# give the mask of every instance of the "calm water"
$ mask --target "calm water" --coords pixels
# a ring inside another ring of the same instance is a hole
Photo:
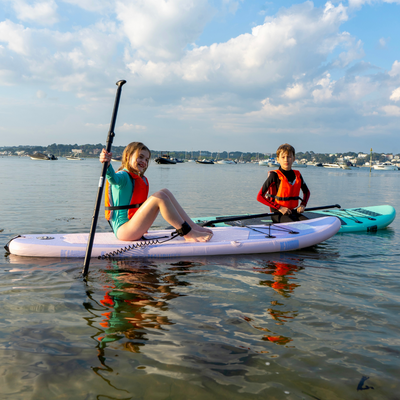
[[[0,286],[2,302],[0,313],[0,399],[7,399],[386,399],[400,399],[400,353],[400,217],[387,229],[376,233],[340,234],[310,249],[295,252],[254,256],[178,259],[124,262],[92,260],[87,285],[80,278],[83,260],[34,259],[3,255],[0,264]],[[33,161],[26,158],[0,157],[0,244],[4,244],[16,234],[89,231],[101,168],[97,160],[73,161]],[[269,168],[253,165],[198,165],[190,163],[171,166],[151,165],[147,173],[152,191],[169,187],[191,216],[202,216],[267,211],[255,199]],[[400,171],[371,172],[367,169],[344,171],[309,167],[301,171],[311,191],[310,207],[338,203],[345,207],[391,204],[400,211]],[[100,218],[98,231],[109,231],[106,222]],[[168,225],[161,219],[157,219],[156,226]]]

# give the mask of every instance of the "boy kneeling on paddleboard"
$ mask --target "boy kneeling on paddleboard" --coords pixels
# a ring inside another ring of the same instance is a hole
[[[279,212],[279,215],[272,215],[272,221],[276,223],[297,221],[308,219],[303,215],[301,215],[304,211],[310,196],[310,192],[300,172],[296,170],[292,170],[292,165],[295,160],[295,149],[287,143],[280,146],[277,150],[277,161],[280,165],[278,170],[269,171],[268,176],[257,196],[258,201],[270,207],[271,212]],[[303,193],[303,199],[300,198],[300,189]],[[300,207],[298,204],[301,199]]]

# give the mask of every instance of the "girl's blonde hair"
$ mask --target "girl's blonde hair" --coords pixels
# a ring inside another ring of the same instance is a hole
[[[141,151],[144,150],[149,152],[149,161],[150,163],[151,152],[147,146],[140,142],[132,142],[126,146],[123,152],[122,159],[122,164],[118,171],[123,169],[127,169],[129,172],[137,174],[137,171],[133,170],[130,164],[131,157],[136,153]],[[147,169],[147,167],[143,172],[138,175],[143,176]]]

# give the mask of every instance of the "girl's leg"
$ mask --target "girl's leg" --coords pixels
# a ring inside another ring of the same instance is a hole
[[[191,227],[193,229],[199,231],[206,232],[210,234],[212,234],[212,230],[202,227],[194,223],[183,209],[174,196],[168,189],[163,189],[159,191],[162,192],[167,195],[170,199],[175,208],[183,220],[187,222]]]
[[[185,220],[184,220],[176,209],[174,204],[166,193],[162,191],[159,191],[152,195],[139,209],[132,218],[118,229],[117,236],[120,240],[138,240],[149,229],[160,211],[166,221],[177,229],[180,229]],[[211,237],[213,233],[197,231],[199,230],[192,229],[185,237],[185,240],[192,241],[208,241]],[[186,222],[190,223],[190,219]]]

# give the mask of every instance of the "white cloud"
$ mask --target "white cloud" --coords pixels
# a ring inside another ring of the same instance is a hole
[[[347,103],[360,101],[372,93],[378,93],[381,82],[375,80],[368,76],[356,76],[354,77],[348,77],[340,79],[336,84],[335,90],[337,91],[336,95],[336,99],[341,101],[343,104]]]
[[[118,128],[118,130],[124,131],[137,130],[145,130],[147,129],[146,126],[124,123],[123,125]]]
[[[103,124],[97,123],[99,124],[91,123],[85,123],[85,126],[88,127],[100,129],[105,130],[109,128],[109,125],[107,124]]]
[[[396,102],[400,100],[400,87],[399,87],[393,91],[390,97],[391,100],[396,101]]]
[[[22,0],[12,0],[12,4],[14,9],[16,13],[17,18],[22,21],[28,21],[37,23],[43,25],[52,25],[58,22],[57,5],[54,0],[38,1],[33,6]]]
[[[389,71],[389,74],[391,77],[400,76],[400,62],[396,60],[393,64],[392,67],[391,71]]]
[[[400,4],[400,0],[349,0],[349,8],[358,9],[360,9],[364,4],[370,5],[382,3],[396,4]]]
[[[257,116],[278,118],[282,116],[287,116],[295,114],[299,112],[298,104],[292,104],[288,106],[284,105],[277,105],[271,104],[271,98],[267,98],[261,101],[262,107],[260,111],[252,112],[247,114],[248,116],[255,117]]]
[[[392,105],[389,105],[381,107],[382,111],[388,116],[396,116],[396,117],[400,116],[400,107]]]
[[[44,91],[40,90],[39,89],[36,93],[36,97],[40,99],[48,97],[47,96],[47,95]]]
[[[289,99],[297,99],[302,97],[306,95],[307,93],[307,91],[302,84],[296,83],[286,89],[283,95],[283,97],[285,97]]]
[[[222,0],[222,3],[224,7],[228,10],[228,12],[232,14],[236,14],[237,11],[241,2],[245,1],[243,0],[238,0],[240,1],[234,0]]]
[[[179,78],[189,83],[208,82],[213,85],[217,83],[228,84],[232,88],[273,85],[280,81],[286,87],[288,77],[301,74],[319,66],[333,50],[342,45],[346,46],[346,64],[359,57],[359,43],[355,43],[349,34],[338,33],[338,28],[347,17],[345,8],[341,5],[335,7],[329,2],[324,10],[315,9],[312,3],[307,2],[287,10],[282,10],[276,18],[268,17],[263,25],[256,26],[250,34],[243,34],[224,43],[215,44],[199,47],[189,51],[179,60],[167,64],[151,60],[147,61],[135,59],[128,63],[130,70],[142,79],[153,80],[161,85]]]
[[[126,35],[129,40],[133,51],[140,58],[149,59],[173,60],[181,57],[186,46],[194,42],[201,33],[205,25],[212,17],[213,11],[208,4],[207,0],[187,1],[189,0],[142,0],[134,2],[130,0],[120,0],[116,2],[117,17],[122,23],[122,27]]]
[[[349,0],[349,7],[354,8],[359,8],[363,6],[365,4],[371,4],[373,0]]]
[[[383,38],[380,38],[379,41],[379,47],[383,49],[387,47],[387,39]]]
[[[16,24],[8,20],[4,21],[0,22],[0,40],[8,44],[8,48],[14,52],[18,54],[24,55],[28,55],[31,42],[30,38],[31,36],[31,32],[29,28],[24,28],[24,25]]]
[[[329,100],[332,98],[332,94],[334,86],[334,82],[331,82],[331,77],[329,73],[327,75],[317,81],[316,82],[316,87],[313,91],[312,94],[315,102],[320,102],[324,101]]]
[[[108,12],[113,11],[114,2],[107,0],[63,0],[63,2],[71,4],[81,8],[87,11],[92,12],[104,13]]]
[[[7,86],[13,86],[13,82],[17,80],[18,78],[18,74],[14,71],[7,69],[0,69],[0,85]]]

